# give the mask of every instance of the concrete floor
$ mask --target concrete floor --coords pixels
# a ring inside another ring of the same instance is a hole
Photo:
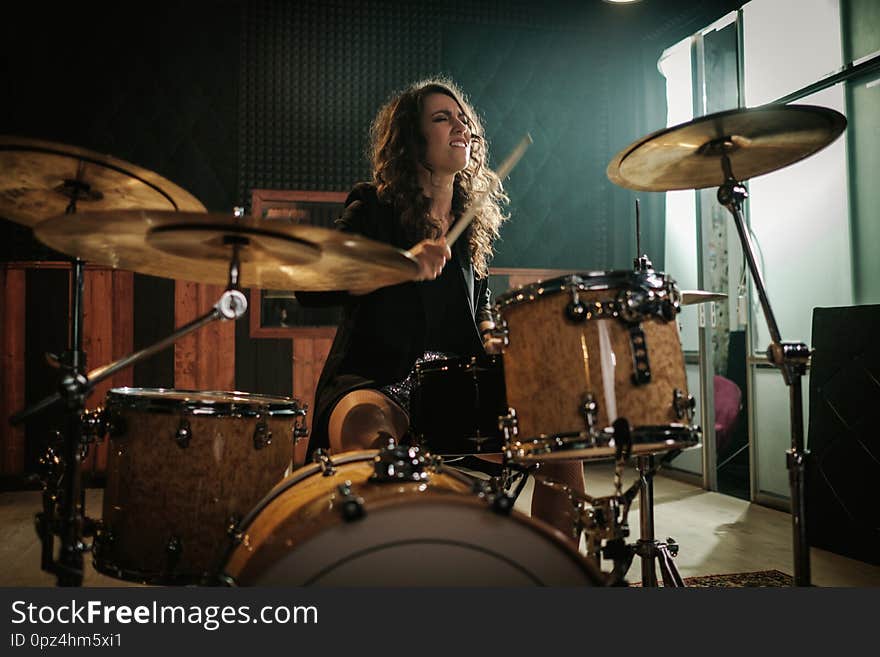
[[[724,495],[705,491],[698,487],[661,475],[655,479],[654,502],[656,536],[662,540],[671,535],[681,548],[675,562],[683,577],[776,569],[789,574],[793,573],[791,550],[792,534],[789,514]],[[0,543],[0,586],[53,586],[56,578],[40,569],[40,544],[34,529],[33,517],[41,507],[40,492],[20,491],[0,494],[0,523],[3,539]],[[811,549],[812,580],[816,586],[880,586],[880,568],[818,549]],[[595,497],[613,492],[613,469],[607,464],[589,464],[586,468],[588,493]],[[96,573],[87,558],[84,586],[128,586],[132,584]],[[88,489],[86,512],[93,517],[101,507],[102,489]],[[530,479],[515,506],[519,510],[528,513],[533,485]],[[633,539],[638,537],[638,499],[631,510],[629,521]],[[630,581],[640,580],[640,566],[637,558],[627,576]],[[635,470],[625,473],[625,487],[635,480]]]

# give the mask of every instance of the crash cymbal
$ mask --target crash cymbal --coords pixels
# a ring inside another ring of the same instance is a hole
[[[698,118],[690,122],[658,131],[638,140],[618,153],[607,166],[607,177],[614,183],[626,188],[644,191],[663,191],[721,186],[727,181],[721,162],[723,153],[728,155],[733,175],[737,181],[744,181],[785,167],[809,156],[833,142],[845,129],[847,122],[843,115],[832,109],[807,105],[773,105],[754,108],[725,111]]]
[[[699,290],[681,290],[681,305],[689,305],[708,302],[712,302],[726,299],[728,295],[724,293]]]
[[[201,202],[185,190],[155,173],[119,159],[69,145],[12,136],[0,136],[0,218],[33,227],[43,220],[64,213],[76,191],[77,196],[76,211],[91,211],[137,209],[179,210],[197,212],[206,210]]]
[[[103,212],[79,212],[69,215],[58,215],[40,223],[34,228],[37,238],[52,248],[89,262],[161,277],[223,285],[227,283],[234,245],[238,244],[241,286],[272,289],[313,291],[344,290],[389,285],[417,279],[419,272],[418,262],[407,252],[357,235],[315,226],[291,224],[245,216],[239,217],[230,214],[133,210]]]

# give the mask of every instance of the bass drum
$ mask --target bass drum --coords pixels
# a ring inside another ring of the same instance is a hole
[[[243,522],[237,546],[232,549],[224,570],[225,584],[247,586],[368,586],[387,587],[416,586],[603,586],[603,574],[582,556],[557,530],[513,510],[508,516],[494,511],[486,500],[473,492],[473,480],[447,467],[430,466],[410,479],[388,480],[373,473],[394,471],[378,450],[348,452],[300,469],[278,484]],[[413,462],[418,450],[409,447],[409,455],[396,462],[400,465]]]

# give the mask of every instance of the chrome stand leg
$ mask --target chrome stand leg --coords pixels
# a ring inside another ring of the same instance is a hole
[[[634,550],[642,559],[642,587],[657,587],[658,584],[654,559],[658,560],[664,587],[684,587],[683,581],[672,560],[678,550],[677,544],[670,538],[666,543],[658,542],[654,535],[653,496],[653,475],[655,471],[654,455],[638,456],[638,467],[640,479],[640,538],[635,545]]]

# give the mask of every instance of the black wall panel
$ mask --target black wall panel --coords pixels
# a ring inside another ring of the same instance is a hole
[[[876,421],[876,410],[880,404],[880,348],[876,340],[876,328],[880,323],[880,305],[814,309],[812,330],[813,352],[809,386],[809,409],[808,446],[811,454],[807,463],[806,497],[807,523],[810,545],[880,565],[880,513],[875,486],[880,476],[880,430]]]

